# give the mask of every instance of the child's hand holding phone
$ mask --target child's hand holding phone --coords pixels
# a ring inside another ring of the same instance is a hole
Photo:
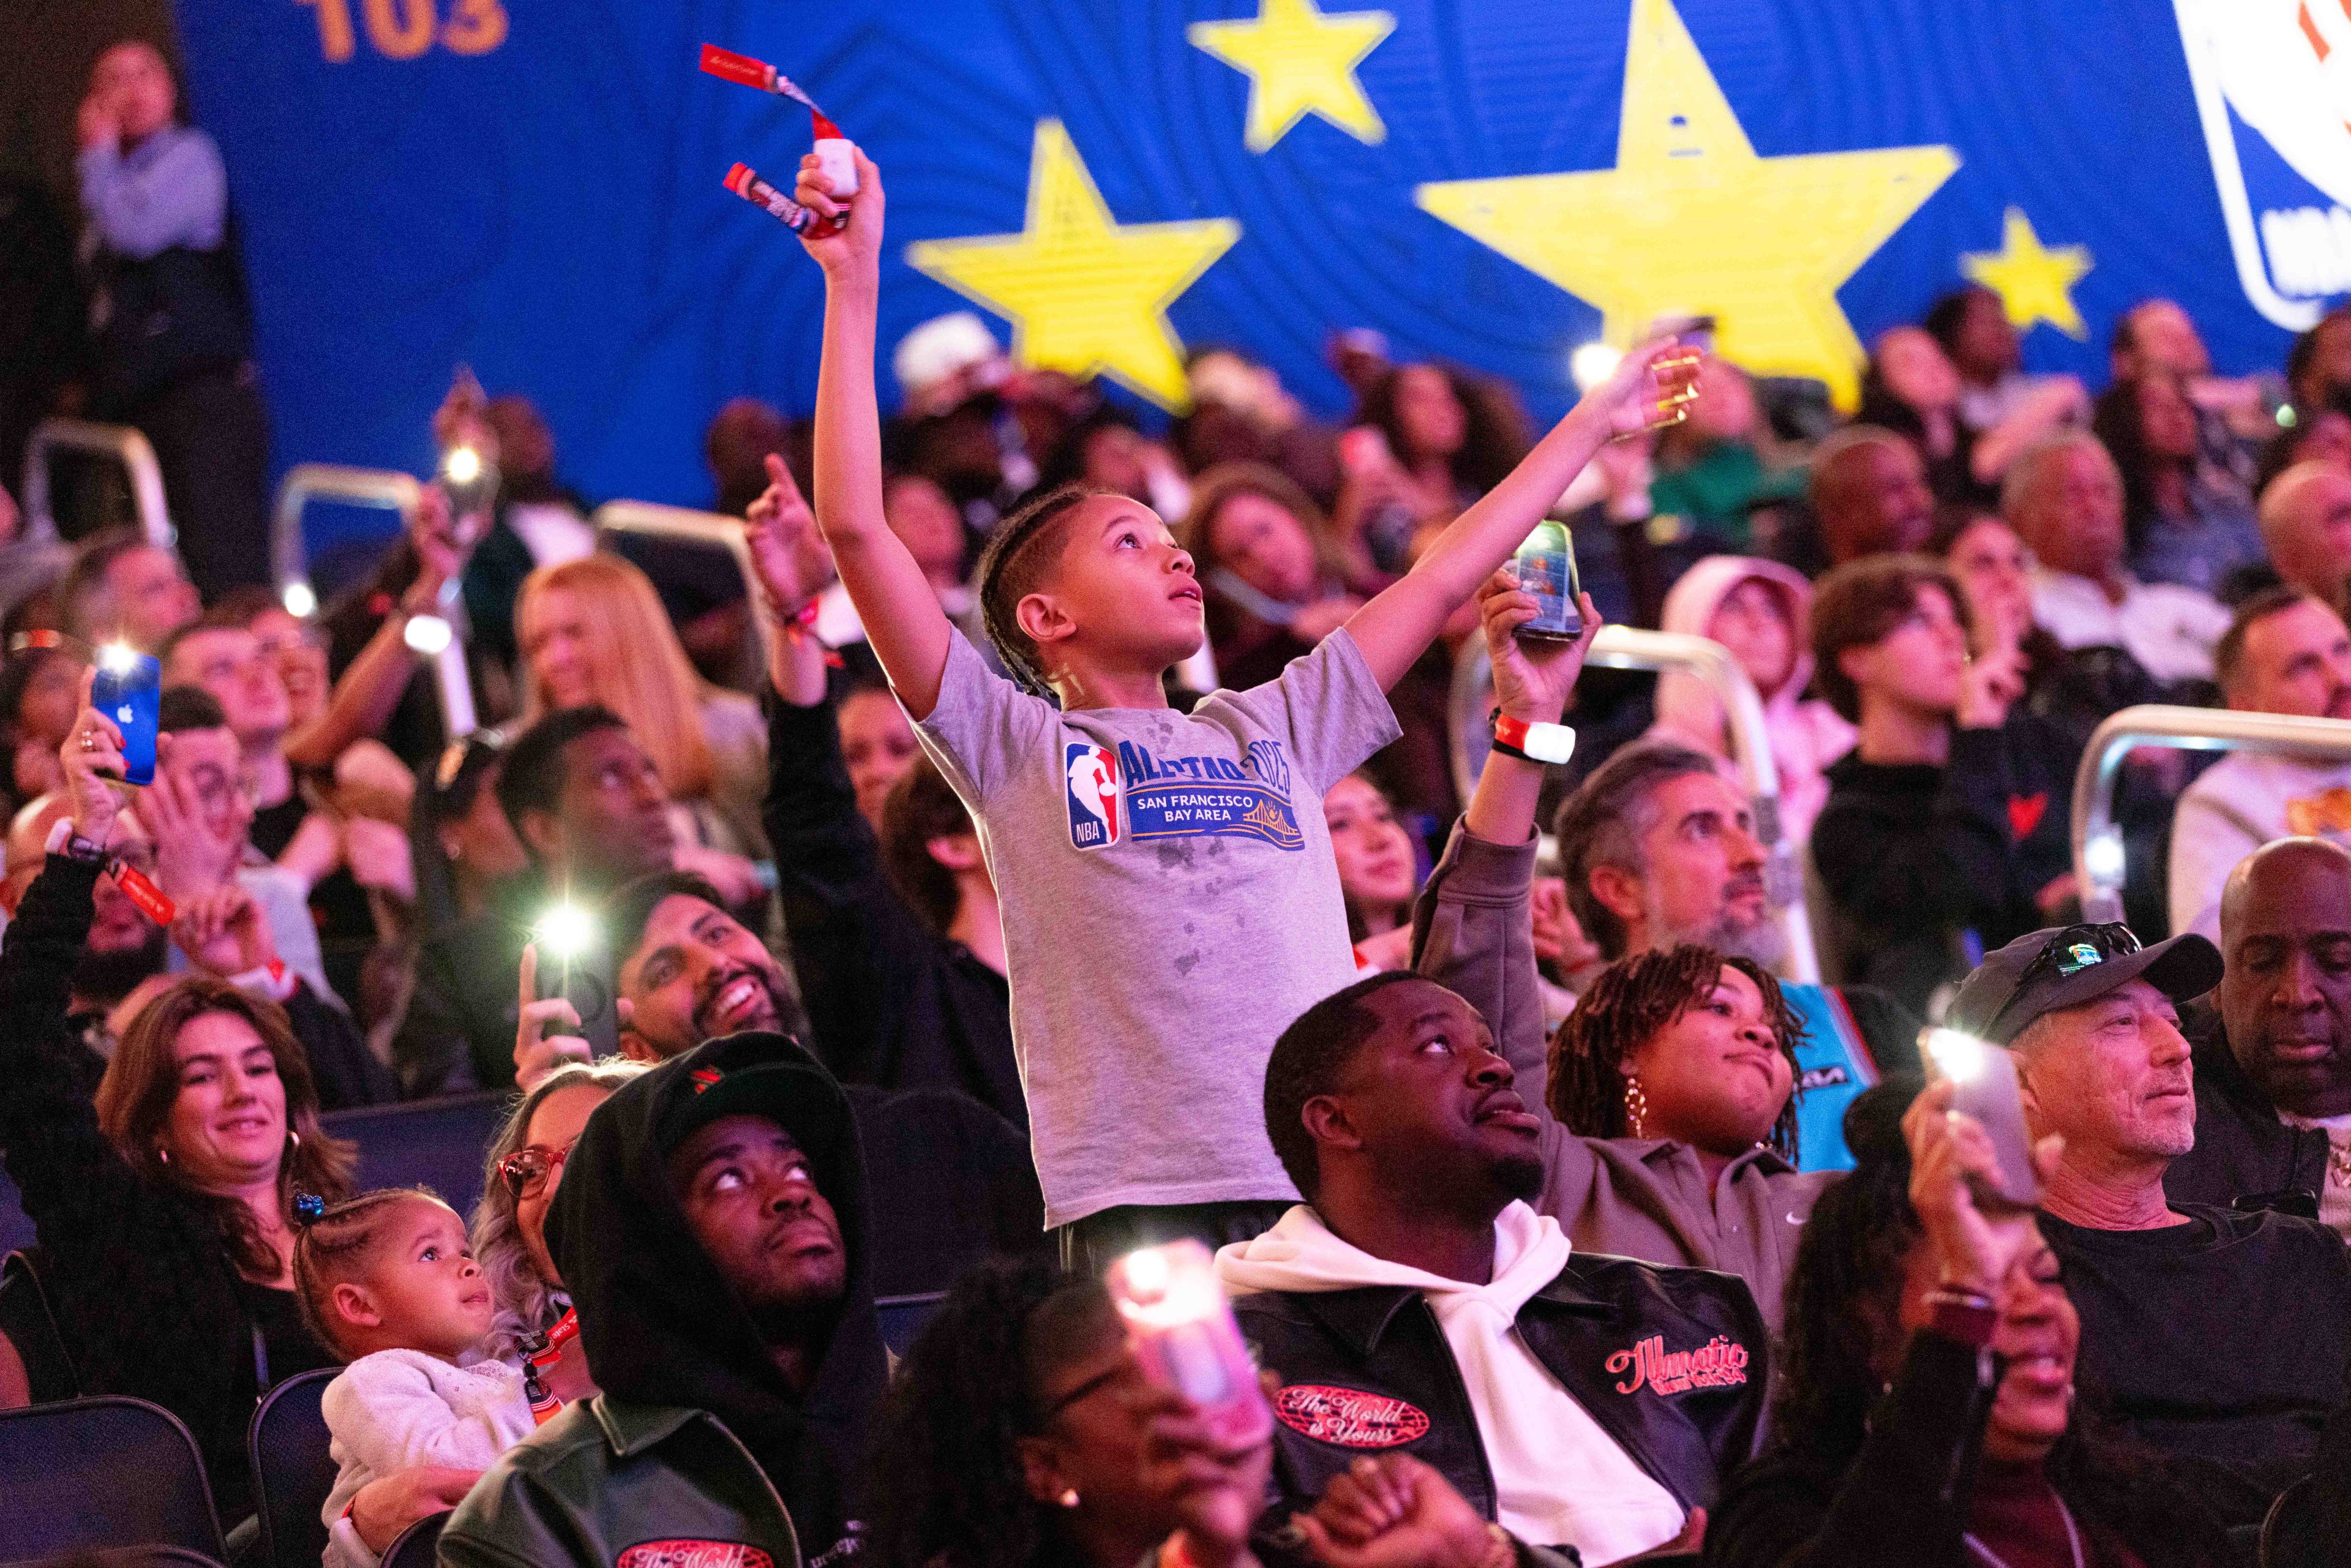
[[[800,236],[803,246],[830,277],[850,277],[870,281],[877,277],[883,226],[884,199],[877,167],[853,143],[850,152],[855,162],[857,183],[854,200],[835,201],[832,185],[818,154],[812,152],[802,158],[793,198],[829,219],[848,213],[848,224],[835,232],[829,224],[819,225]]]

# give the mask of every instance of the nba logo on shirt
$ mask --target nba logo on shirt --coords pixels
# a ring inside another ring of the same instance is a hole
[[[1083,742],[1070,742],[1065,748],[1065,773],[1071,835],[1074,849],[1094,850],[1115,843],[1120,836],[1122,788],[1116,755],[1111,749]]]

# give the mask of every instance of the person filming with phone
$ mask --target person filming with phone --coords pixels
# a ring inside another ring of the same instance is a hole
[[[2221,956],[2208,940],[2190,933],[2144,947],[2125,925],[2111,923],[2032,931],[1990,955],[1962,983],[1946,1023],[2013,1054],[2024,1124],[2035,1140],[2061,1134],[2064,1146],[2040,1196],[2041,1226],[2082,1322],[2082,1377],[2101,1390],[2123,1428],[2151,1448],[2238,1467],[2274,1493],[2310,1468],[2323,1421],[2341,1396],[2341,1370],[2351,1349],[2351,1260],[2340,1238],[2312,1218],[2168,1200],[2164,1176],[2195,1144],[2197,1110],[2189,1051],[2174,1009],[2221,982]]]
[[[2023,1568],[2027,1564],[2160,1568],[2226,1562],[2222,1523],[2200,1500],[2197,1476],[2103,1429],[2074,1391],[2089,1333],[2031,1207],[2002,1197],[2008,1163],[1986,1124],[1959,1109],[1971,1085],[1948,1075],[1920,1093],[1914,1080],[1891,1082],[1865,1092],[1847,1112],[1844,1134],[1858,1163],[1812,1210],[1792,1278],[1771,1449],[1731,1479],[1708,1526],[1707,1562],[1720,1568],[1875,1568],[1893,1563],[1931,1568]],[[2055,1140],[2032,1152],[2040,1172],[2054,1171]]]

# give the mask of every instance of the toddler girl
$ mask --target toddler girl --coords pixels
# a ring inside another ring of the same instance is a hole
[[[365,1483],[402,1469],[428,1464],[481,1471],[535,1427],[522,1371],[503,1362],[480,1357],[479,1346],[491,1327],[493,1299],[458,1216],[429,1190],[407,1188],[375,1190],[330,1207],[298,1198],[298,1234],[292,1268],[304,1317],[323,1345],[350,1364],[324,1391],[323,1411],[340,1472],[323,1511],[330,1531],[324,1568],[375,1568],[376,1562],[344,1515]]]

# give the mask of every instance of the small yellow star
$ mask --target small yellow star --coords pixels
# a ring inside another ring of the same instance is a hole
[[[1355,68],[1396,26],[1393,14],[1382,11],[1322,13],[1311,0],[1261,0],[1256,21],[1196,21],[1186,29],[1189,43],[1251,77],[1245,143],[1251,152],[1264,153],[1310,111],[1367,145],[1384,141],[1384,125],[1355,78]]]
[[[2086,341],[2088,328],[2071,298],[2070,287],[2094,268],[2094,259],[2087,246],[2068,244],[2045,248],[2022,209],[2010,205],[2004,213],[2001,249],[1993,253],[1963,253],[1959,258],[1962,275],[1999,294],[2009,322],[2022,332],[2044,320],[2070,337]]]
[[[1062,370],[1079,377],[1102,372],[1161,406],[1178,413],[1189,405],[1180,345],[1165,309],[1240,237],[1240,225],[1228,218],[1121,225],[1113,217],[1067,131],[1059,120],[1046,119],[1036,124],[1023,232],[920,242],[907,247],[908,264],[1013,323],[1013,356],[1032,366]]]
[[[1864,352],[1835,292],[1958,168],[1958,156],[1944,145],[1759,157],[1669,0],[1634,0],[1615,166],[1612,169],[1428,183],[1415,193],[1420,207],[1601,309],[1607,340],[1629,345],[1661,314],[1711,313],[1719,318],[1723,355],[1758,372],[1820,378],[1850,408]]]

